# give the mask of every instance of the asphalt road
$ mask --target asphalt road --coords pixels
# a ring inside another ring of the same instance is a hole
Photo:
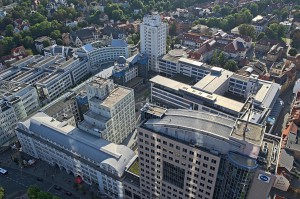
[[[285,128],[287,120],[288,119],[291,106],[291,104],[293,96],[293,86],[290,86],[284,93],[280,95],[280,97],[283,101],[284,102],[284,106],[282,109],[280,114],[279,115],[274,127],[273,126],[273,130],[272,134],[276,135],[281,136],[282,130]]]
[[[75,195],[76,193],[71,196],[67,196],[65,193],[68,191],[62,188],[60,189],[62,190],[57,190],[53,187],[56,185],[50,181],[52,180],[46,180],[43,177],[43,181],[38,181],[36,176],[31,175],[20,170],[3,166],[0,166],[3,168],[8,170],[8,174],[6,175],[1,175],[0,178],[0,184],[5,190],[7,197],[7,199],[14,198],[26,192],[27,190],[31,185],[36,186],[40,189],[44,191],[48,192],[61,198],[73,198],[77,199],[81,198]]]

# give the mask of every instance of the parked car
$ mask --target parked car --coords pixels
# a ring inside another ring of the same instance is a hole
[[[43,179],[39,177],[35,180],[42,182],[43,182]]]
[[[54,189],[60,191],[62,188],[60,186],[56,185],[54,185]]]
[[[67,191],[64,193],[69,196],[72,196],[72,193]]]

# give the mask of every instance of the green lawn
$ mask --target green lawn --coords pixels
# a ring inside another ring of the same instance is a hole
[[[139,161],[138,160],[134,163],[133,163],[129,169],[129,171],[139,176],[140,175],[139,168]]]

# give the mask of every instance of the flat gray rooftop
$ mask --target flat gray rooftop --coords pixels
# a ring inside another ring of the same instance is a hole
[[[233,130],[230,136],[239,140],[244,140],[255,145],[260,146],[262,142],[264,133],[264,129],[261,125],[255,124],[248,122],[247,127],[247,129],[246,126],[246,121],[238,119]],[[244,129],[246,128],[246,130]]]
[[[215,67],[213,67],[211,73],[207,75],[203,78],[197,83],[192,87],[202,91],[206,91],[210,93],[213,93],[227,81],[233,74],[232,72],[222,69]],[[218,69],[218,73],[214,73],[213,71],[214,69]]]
[[[98,103],[102,105],[103,106],[109,107],[113,107],[115,105],[122,99],[132,92],[132,89],[126,88],[127,87],[118,86],[111,92],[110,93],[104,100],[101,100],[95,97],[93,97],[89,100],[95,103]]]

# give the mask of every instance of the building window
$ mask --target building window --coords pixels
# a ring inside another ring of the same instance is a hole
[[[185,172],[185,170],[181,168],[169,163],[164,161],[163,164],[163,180],[172,184],[180,188],[183,188],[184,184]]]

